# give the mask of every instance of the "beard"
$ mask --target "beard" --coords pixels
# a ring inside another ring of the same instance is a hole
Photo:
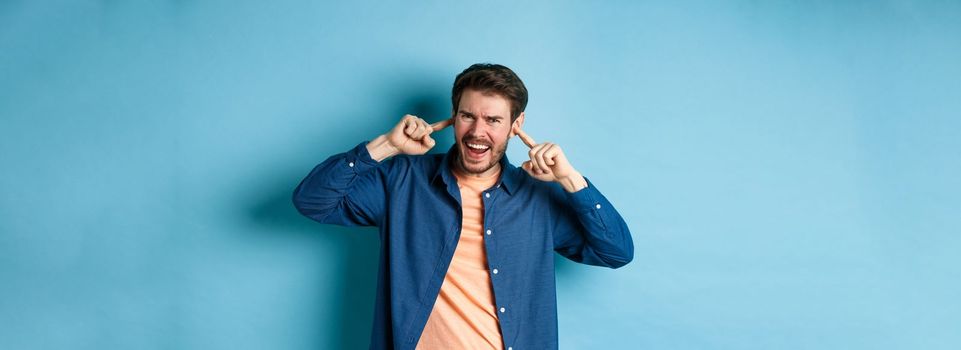
[[[498,145],[489,141],[469,137],[465,135],[461,142],[457,144],[458,152],[457,151],[458,158],[456,162],[459,169],[466,173],[475,175],[484,173],[498,165],[506,150],[507,144],[506,140]],[[484,159],[476,160],[470,159],[464,155],[468,152],[466,143],[476,143],[490,146],[485,155]]]

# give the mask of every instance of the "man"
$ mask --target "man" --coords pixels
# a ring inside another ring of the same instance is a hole
[[[406,115],[392,130],[345,153],[334,155],[314,168],[295,190],[292,199],[301,214],[325,224],[379,226],[381,242],[379,273],[371,349],[541,349],[558,347],[553,251],[579,263],[618,268],[633,259],[633,242],[624,220],[600,192],[572,166],[560,146],[550,143],[537,144],[522,131],[527,101],[527,88],[511,69],[497,64],[474,64],[456,77],[452,91],[452,118],[431,125],[416,116]],[[510,138],[517,134],[530,149],[529,158],[520,169],[510,164],[504,154]],[[446,154],[423,155],[436,145],[431,134],[453,125],[456,142]]]

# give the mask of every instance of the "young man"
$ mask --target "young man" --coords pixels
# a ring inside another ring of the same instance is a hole
[[[633,259],[633,242],[624,220],[600,192],[570,164],[559,145],[548,143],[537,144],[521,130],[528,93],[522,81],[507,67],[491,64],[474,64],[456,77],[452,91],[452,118],[431,125],[416,116],[406,115],[392,130],[345,153],[334,155],[314,168],[295,190],[292,198],[300,213],[321,223],[380,227],[381,243],[379,273],[371,349],[533,349],[558,348],[553,251],[579,263],[617,268]],[[504,154],[510,138],[517,134],[530,149],[529,158],[518,168],[510,164]],[[423,155],[436,144],[430,135],[453,124],[456,142],[446,154]]]

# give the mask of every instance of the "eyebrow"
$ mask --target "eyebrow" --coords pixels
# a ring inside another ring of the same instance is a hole
[[[477,117],[474,114],[463,110],[459,110],[458,113],[473,117]],[[484,116],[484,118],[493,119],[503,119],[503,117],[497,115],[493,115],[491,116]]]

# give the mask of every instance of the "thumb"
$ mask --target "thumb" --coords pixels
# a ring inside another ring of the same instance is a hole
[[[435,146],[436,142],[433,138],[430,137],[430,135],[426,135],[422,138],[421,142],[429,149],[433,148]]]
[[[521,164],[521,168],[531,175],[533,175],[532,165],[530,160],[526,161]]]

